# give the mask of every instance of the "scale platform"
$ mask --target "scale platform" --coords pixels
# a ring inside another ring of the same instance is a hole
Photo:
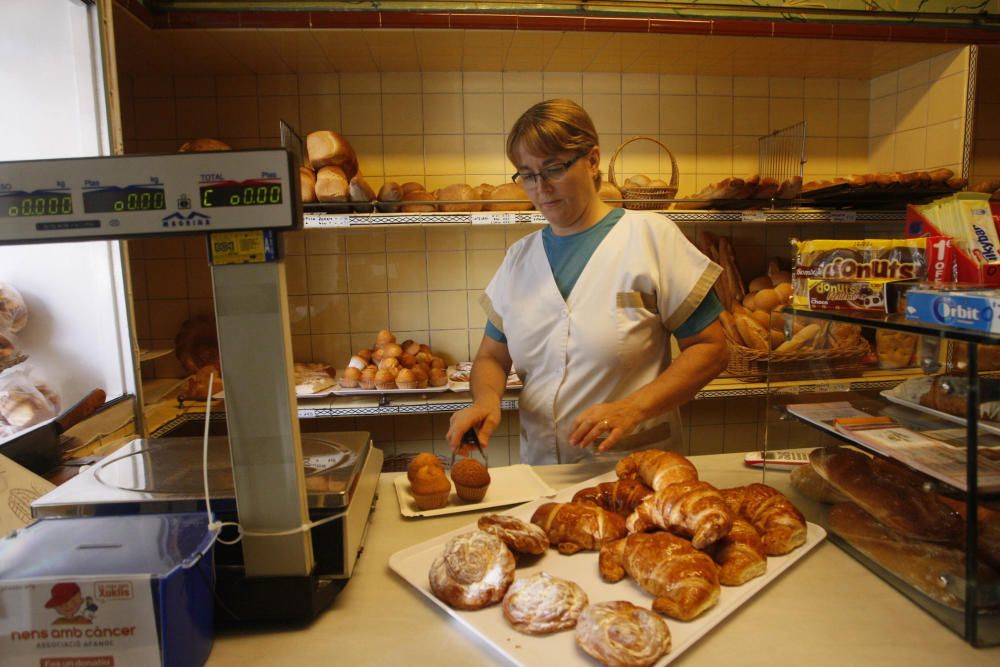
[[[216,618],[223,623],[268,620],[309,620],[323,609],[347,582],[363,548],[371,512],[377,499],[375,492],[383,458],[382,451],[374,447],[367,432],[306,433],[301,436],[310,521],[317,521],[334,516],[338,517],[311,530],[315,570],[311,577],[245,577],[241,545],[216,544],[214,556],[219,603]],[[35,518],[74,516],[78,517],[178,513],[205,511],[202,471],[203,440],[196,437],[137,438],[31,504]],[[238,520],[227,436],[209,437],[208,478],[213,513],[222,522]],[[236,529],[227,526],[220,535],[225,541],[236,537]]]

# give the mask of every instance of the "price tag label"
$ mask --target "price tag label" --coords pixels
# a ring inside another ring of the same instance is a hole
[[[219,265],[249,263],[261,263],[276,260],[276,254],[273,230],[255,230],[253,231],[212,233],[209,237],[210,260],[213,265]]]
[[[348,227],[351,223],[351,215],[335,215],[320,213],[306,213],[304,216],[304,225],[307,227],[317,228],[336,227]]]
[[[536,212],[530,214],[530,222],[537,224],[547,224],[547,220],[543,214]]]
[[[470,222],[473,224],[490,224],[497,225],[514,224],[516,220],[514,212],[492,212],[490,213],[470,213]]]
[[[759,223],[768,221],[766,212],[760,211],[745,211],[741,213],[741,222],[752,222]]]
[[[830,222],[857,222],[857,212],[852,210],[835,210],[830,212]]]

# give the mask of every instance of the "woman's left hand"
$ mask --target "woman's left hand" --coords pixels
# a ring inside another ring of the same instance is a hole
[[[643,419],[638,408],[625,401],[596,404],[583,411],[574,421],[569,440],[570,444],[584,449],[602,438],[597,447],[597,452],[605,452],[613,448],[623,438],[630,434]]]

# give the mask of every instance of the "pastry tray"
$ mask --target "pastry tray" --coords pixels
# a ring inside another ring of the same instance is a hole
[[[378,395],[386,395],[405,394],[414,395],[447,392],[449,389],[447,384],[435,387],[430,387],[414,389],[394,389],[390,390],[351,388],[343,388],[338,384],[326,391],[325,395],[348,396],[367,395],[371,396]],[[299,398],[314,398],[318,396],[304,396],[300,395]]]
[[[925,413],[950,422],[962,425],[966,425],[966,419],[963,417],[944,412],[924,405],[918,402],[909,401],[892,394],[890,390],[884,390],[879,394],[887,400],[893,403]],[[979,428],[984,432],[1000,435],[1000,423],[992,421],[984,420],[980,419],[978,422]]]
[[[500,604],[475,611],[455,610],[440,601],[429,591],[428,574],[431,563],[441,553],[446,542],[455,535],[477,529],[474,521],[466,526],[395,553],[389,559],[390,568],[422,595],[456,620],[468,632],[483,639],[513,664],[528,667],[570,666],[593,667],[597,663],[576,646],[572,630],[537,637],[514,631],[504,618]],[[808,522],[807,542],[789,554],[767,558],[767,573],[739,587],[722,587],[719,604],[695,619],[686,623],[664,617],[672,636],[672,650],[656,664],[661,667],[671,662],[819,544],[826,536],[824,528]],[[582,551],[567,557],[550,548],[544,556],[519,563],[515,577],[526,577],[540,571],[574,581],[584,589],[591,603],[614,600],[627,600],[649,609],[653,598],[629,578],[614,584],[603,582],[599,576],[596,551]],[[566,502],[580,489],[616,479],[614,473],[610,472],[560,491],[552,500]],[[538,506],[550,500],[539,499],[506,512],[527,521]]]
[[[556,491],[546,484],[535,472],[531,466],[524,464],[517,464],[510,466],[489,468],[491,483],[482,501],[475,503],[471,503],[460,500],[453,489],[449,498],[449,503],[445,507],[429,510],[421,510],[417,507],[412,495],[406,474],[399,475],[393,480],[401,515],[405,517],[429,517],[513,505],[555,495]]]
[[[847,183],[838,183],[820,188],[804,191],[799,195],[801,199],[813,202],[815,205],[874,209],[887,208],[904,210],[907,204],[922,203],[956,192],[946,186],[914,188],[896,184],[885,186],[870,184],[859,186],[853,186]]]
[[[470,384],[468,379],[471,372],[472,362],[460,362],[447,368],[448,382],[448,388],[454,392],[466,392],[470,390]],[[523,383],[517,373],[511,372],[507,379],[506,390],[518,390],[523,387]]]

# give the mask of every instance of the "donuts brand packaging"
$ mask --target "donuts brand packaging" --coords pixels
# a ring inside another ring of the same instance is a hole
[[[792,240],[795,267],[793,271],[793,304],[802,307],[810,306],[810,280],[817,291],[830,289],[845,282],[867,282],[870,290],[880,283],[908,280],[922,280],[927,277],[929,263],[927,249],[937,238],[933,237],[906,239],[818,240]],[[844,298],[837,301],[845,306],[853,301],[857,304],[858,298]],[[852,292],[845,287],[837,287],[840,291]],[[855,297],[860,297],[861,288],[857,288]],[[816,281],[827,281],[827,287]],[[876,286],[873,291],[885,291]]]

